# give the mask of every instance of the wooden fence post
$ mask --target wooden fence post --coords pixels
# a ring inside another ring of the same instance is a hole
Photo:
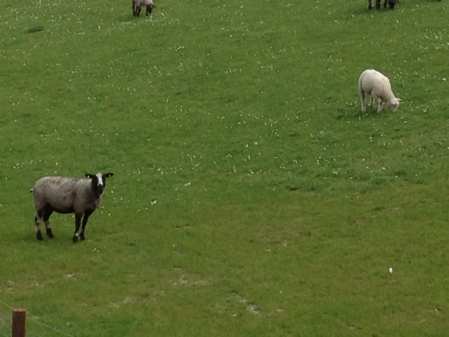
[[[23,309],[14,309],[12,313],[12,337],[25,337],[25,325],[26,311]]]

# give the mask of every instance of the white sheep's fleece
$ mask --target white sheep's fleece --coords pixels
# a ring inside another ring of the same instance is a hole
[[[377,112],[380,113],[382,109],[382,103],[390,106],[393,112],[397,111],[401,100],[398,98],[396,98],[392,91],[390,81],[386,76],[379,72],[373,69],[367,69],[361,73],[358,83],[358,87],[361,101],[361,111],[364,112],[365,110],[365,94],[371,95],[371,106],[374,100],[378,103],[378,107]]]

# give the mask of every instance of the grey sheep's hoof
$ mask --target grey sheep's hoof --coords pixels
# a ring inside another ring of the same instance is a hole
[[[77,243],[79,240],[79,236],[75,235],[74,235],[72,239],[74,243]]]
[[[39,241],[43,241],[43,238],[40,230],[38,231],[37,232],[36,236]]]
[[[51,228],[47,228],[46,231],[47,236],[51,239],[55,237],[54,236],[52,232],[52,229]]]

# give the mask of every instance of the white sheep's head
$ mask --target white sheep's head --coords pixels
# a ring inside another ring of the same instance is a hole
[[[86,172],[85,177],[91,179],[91,186],[93,190],[96,194],[101,195],[103,192],[106,185],[106,178],[110,177],[114,175],[114,173],[108,173],[102,174],[104,173],[91,174],[87,173]]]
[[[391,107],[392,111],[395,112],[398,110],[401,99],[399,98],[394,98],[390,100],[387,103],[387,105]]]

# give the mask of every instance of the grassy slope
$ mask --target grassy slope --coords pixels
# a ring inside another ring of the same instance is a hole
[[[34,7],[6,0],[1,4],[0,29],[1,116],[0,207],[1,226],[0,299],[12,305],[25,307],[36,318],[75,336],[237,336],[308,336],[351,335],[440,336],[447,330],[448,290],[445,242],[447,212],[444,201],[448,188],[445,168],[447,152],[447,67],[448,39],[446,2],[403,1],[395,11],[368,12],[363,1],[321,2],[200,1],[195,5],[162,1],[151,18],[133,19],[127,0],[104,6],[94,3],[43,0]],[[31,195],[27,192],[37,178],[49,174],[80,176],[86,171],[113,170],[102,208],[90,218],[85,242],[72,246],[73,219],[69,216],[54,215],[55,241],[38,243],[33,236]],[[360,71],[371,66],[390,76],[395,93],[404,100],[398,113],[360,115],[356,83]],[[53,333],[29,320],[30,331],[48,336]],[[45,30],[29,35],[27,28],[42,25]],[[9,315],[9,309],[0,306],[0,312]]]

